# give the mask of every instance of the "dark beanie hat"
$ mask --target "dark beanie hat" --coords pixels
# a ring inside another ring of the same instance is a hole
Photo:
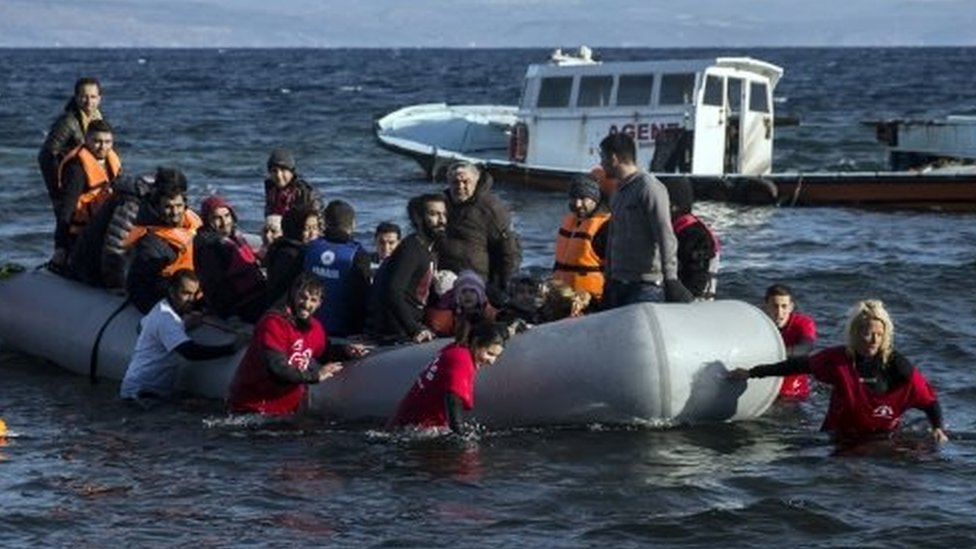
[[[690,213],[693,203],[693,190],[690,181],[684,177],[673,177],[667,179],[665,183],[668,193],[672,208],[684,213]]]
[[[271,152],[267,162],[267,167],[269,170],[273,167],[278,166],[293,171],[296,169],[296,163],[293,154],[289,151],[285,149],[276,149]]]
[[[217,208],[226,207],[229,211],[235,222],[237,221],[236,213],[227,201],[221,197],[216,195],[211,195],[202,201],[201,206],[201,216],[206,224]]]
[[[569,191],[569,196],[574,199],[579,198],[589,198],[599,203],[601,196],[600,187],[596,179],[589,175],[578,175],[573,178],[570,184]]]

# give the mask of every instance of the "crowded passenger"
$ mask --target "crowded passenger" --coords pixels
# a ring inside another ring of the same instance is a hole
[[[267,301],[270,306],[284,299],[293,281],[303,271],[307,244],[320,236],[322,223],[320,211],[312,206],[305,205],[291,209],[282,217],[282,236],[276,239],[269,247],[265,261],[267,276]]]
[[[575,290],[587,292],[597,303],[601,300],[604,289],[604,275],[608,229],[610,214],[597,181],[589,175],[576,177],[571,181],[569,189],[569,213],[565,214],[557,234],[554,263],[552,276]]]
[[[494,320],[497,312],[488,302],[486,295],[485,284],[479,275],[473,271],[465,270],[458,274],[450,290],[444,293],[439,303],[429,306],[425,310],[425,324],[439,337],[455,336],[457,330],[463,323],[472,324],[485,319]]]
[[[126,278],[126,288],[131,301],[144,315],[166,294],[167,280],[172,274],[181,269],[194,269],[193,240],[202,223],[197,214],[187,207],[186,188],[186,179],[183,173],[175,168],[160,168],[157,172],[154,190],[148,201],[142,205],[133,227],[125,238],[124,247],[134,249]]]
[[[352,237],[355,230],[355,210],[349,203],[342,200],[332,200],[326,207],[324,213],[325,231],[324,235],[308,243],[305,251],[304,268],[320,278],[324,286],[324,300],[314,316],[322,323],[330,337],[343,337],[364,332],[366,308],[371,276],[370,269],[370,254]]]
[[[201,205],[201,214],[203,225],[194,238],[194,270],[199,278],[205,303],[210,311],[225,319],[234,315],[249,323],[254,323],[267,308],[265,276],[251,246],[237,227],[237,214],[228,202],[219,196],[213,195],[204,200]]]
[[[577,290],[560,280],[549,280],[547,284],[547,290],[538,311],[538,319],[539,323],[556,321],[566,318],[581,317],[591,304],[591,295],[584,290]]]
[[[124,288],[127,266],[132,252],[126,245],[126,240],[144,203],[150,200],[154,189],[156,177],[155,173],[141,175],[137,177],[120,177],[112,184],[113,194],[97,211],[89,222],[76,242],[69,257],[68,270],[72,277],[88,285],[113,289]]]
[[[341,347],[331,345],[324,329],[315,316],[315,312],[323,300],[323,283],[312,273],[303,272],[297,276],[289,290],[285,305],[268,310],[257,323],[249,346],[237,368],[229,389],[228,404],[232,412],[281,416],[299,413],[304,402],[308,385],[322,382],[332,377],[343,368],[337,358],[358,358],[368,353],[364,345],[354,344]]]
[[[265,220],[261,230],[261,246],[257,253],[258,258],[264,265],[266,259],[268,250],[273,242],[282,236],[282,216],[277,214],[265,216]]]
[[[90,77],[83,77],[76,80],[74,87],[74,93],[65,106],[62,113],[52,124],[37,157],[40,170],[56,217],[60,209],[60,194],[57,190],[59,169],[66,155],[71,151],[82,145],[85,141],[89,124],[93,121],[102,119],[100,107],[102,97],[100,84],[97,79]]]
[[[925,413],[931,426],[933,439],[939,443],[947,441],[941,408],[935,392],[920,371],[893,348],[894,326],[882,302],[878,300],[866,300],[856,304],[850,312],[847,324],[845,345],[831,347],[809,355],[793,356],[779,363],[732,370],[728,376],[735,380],[811,373],[817,380],[832,386],[830,401],[821,430],[832,433],[838,441],[844,442],[861,440],[867,437],[890,434],[898,428],[902,415],[910,408],[920,409]]]
[[[636,164],[636,146],[633,138],[624,133],[609,134],[600,143],[601,165],[607,175],[619,182],[611,200],[611,214],[606,275],[607,283],[604,292],[604,308],[613,308],[645,301],[691,302],[693,297],[677,278],[677,243],[671,223],[669,199],[666,188],[656,177],[638,168]]]
[[[139,323],[139,334],[120,388],[120,398],[135,401],[144,407],[151,407],[154,403],[171,398],[174,394],[179,368],[187,361],[202,361],[216,359],[233,354],[247,342],[246,334],[239,332],[233,342],[222,345],[206,345],[195,342],[186,332],[199,321],[199,317],[187,317],[191,312],[199,290],[199,282],[192,270],[180,269],[168,278],[166,296],[154,305]]]
[[[811,353],[817,338],[816,324],[813,318],[796,310],[796,303],[790,288],[782,284],[774,284],[767,288],[765,294],[763,308],[778,329],[784,343],[788,357],[798,357],[805,356]],[[809,378],[806,374],[801,373],[784,376],[780,390],[780,397],[791,399],[806,399],[809,395]]]
[[[298,174],[294,156],[290,151],[283,149],[275,149],[270,154],[266,164],[268,175],[264,182],[265,194],[265,216],[272,215],[283,215],[292,208],[299,207],[310,207],[321,212],[323,205],[322,198],[316,189]]]
[[[509,296],[504,308],[500,309],[497,316],[497,320],[510,325],[520,321],[523,328],[542,322],[540,311],[548,292],[549,286],[547,282],[528,275],[521,275],[514,278],[510,283]]]
[[[120,176],[122,169],[121,159],[114,149],[114,137],[112,128],[104,120],[94,120],[88,126],[84,143],[67,153],[59,168],[55,194],[58,206],[55,234],[55,253],[51,263],[53,268],[64,270],[75,244],[96,212],[111,197],[113,183]]]
[[[442,348],[426,368],[421,372],[416,381],[401,401],[394,416],[388,423],[389,428],[408,427],[423,429],[449,429],[453,434],[464,435],[466,430],[463,420],[463,410],[473,410],[474,404],[475,378],[478,370],[493,365],[504,350],[508,333],[505,327],[489,321],[483,321],[461,331],[452,343]]]
[[[391,255],[402,238],[402,234],[400,226],[393,222],[385,221],[378,224],[375,230],[373,239],[374,251],[371,255],[371,273],[374,275],[383,261]]]
[[[393,343],[405,341],[422,342],[432,340],[436,335],[423,322],[424,309],[428,304],[435,275],[438,267],[437,242],[443,238],[448,225],[446,197],[439,194],[427,194],[411,198],[406,209],[413,231],[398,246],[377,272],[370,295],[367,322],[367,332],[381,343]]]
[[[717,288],[717,275],[720,258],[720,243],[711,228],[692,213],[693,201],[693,190],[690,182],[684,177],[671,177],[665,185],[669,195],[672,226],[677,242],[677,265],[678,279],[697,300],[714,300]]]
[[[518,235],[514,232],[509,208],[492,193],[492,177],[486,172],[469,162],[457,162],[447,169],[448,224],[446,236],[438,247],[441,268],[457,272],[467,269],[473,270],[485,280],[489,300],[497,306],[503,304],[509,282],[519,269],[521,261],[521,251]]]

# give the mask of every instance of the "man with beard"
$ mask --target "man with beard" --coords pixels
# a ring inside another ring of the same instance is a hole
[[[447,208],[445,195],[425,194],[411,199],[407,205],[408,216],[414,231],[400,242],[390,257],[386,259],[376,274],[370,300],[367,322],[367,332],[382,343],[392,343],[402,341],[424,342],[435,338],[433,331],[423,324],[423,316],[437,268],[436,243],[443,239],[447,226]]]
[[[123,244],[125,248],[135,248],[126,278],[126,289],[133,304],[145,315],[166,293],[167,279],[180,269],[193,269],[193,243],[196,232],[202,224],[198,216],[186,206],[186,178],[180,170],[173,168],[158,168],[156,175],[155,191],[137,215],[136,224],[128,234]]]
[[[634,303],[652,301],[689,302],[694,298],[677,278],[677,243],[671,223],[670,207],[667,189],[658,179],[636,166],[636,144],[629,135],[617,132],[609,135],[600,142],[601,165],[606,175],[619,182],[611,201],[612,221],[610,225],[604,309],[613,308]]]
[[[604,289],[604,280],[603,271],[605,263],[607,234],[610,216],[597,180],[589,175],[575,177],[570,184],[569,197],[569,212],[565,215],[561,226],[557,234],[553,272],[553,278],[564,283],[577,292],[586,291],[597,303],[601,300]]]
[[[280,308],[273,308],[263,315],[257,324],[250,344],[236,371],[230,387],[228,401],[232,412],[283,416],[298,413],[304,401],[308,385],[325,381],[342,369],[342,363],[336,362],[320,363],[341,353],[350,358],[362,357],[367,352],[362,344],[352,344],[334,352],[323,327],[313,315],[322,302],[323,284],[315,275],[304,271],[297,277],[289,290],[286,304]]]
[[[205,345],[194,342],[186,333],[187,325],[193,323],[184,317],[191,310],[199,289],[199,282],[193,271],[182,269],[173,274],[168,280],[167,295],[157,303],[141,321],[138,339],[120,388],[120,398],[136,401],[145,407],[151,406],[154,400],[170,398],[173,393],[179,367],[186,361],[211,360],[232,354],[246,342],[246,334],[240,333],[232,344],[220,345]]]
[[[204,224],[194,239],[194,268],[201,281],[205,301],[209,309],[222,318],[237,316],[247,322],[254,323],[266,309],[265,278],[255,255],[249,244],[236,227],[237,218],[234,209],[221,197],[213,195],[202,201],[201,214]]]

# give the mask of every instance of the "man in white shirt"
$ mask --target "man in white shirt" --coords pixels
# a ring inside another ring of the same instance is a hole
[[[191,270],[183,269],[173,274],[168,281],[167,296],[158,302],[140,322],[140,332],[120,389],[120,397],[147,404],[154,399],[168,399],[173,395],[178,369],[187,360],[209,360],[233,354],[246,342],[246,336],[240,334],[233,343],[222,345],[205,345],[194,342],[187,334],[183,316],[190,311],[199,291],[199,280]]]

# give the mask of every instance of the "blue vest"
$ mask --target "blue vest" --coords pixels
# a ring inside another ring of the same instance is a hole
[[[324,282],[324,301],[314,315],[323,324],[329,336],[349,336],[350,307],[364,305],[354,303],[349,294],[349,283],[356,253],[362,248],[358,241],[336,242],[318,238],[307,245],[304,264],[305,270],[314,274]]]

